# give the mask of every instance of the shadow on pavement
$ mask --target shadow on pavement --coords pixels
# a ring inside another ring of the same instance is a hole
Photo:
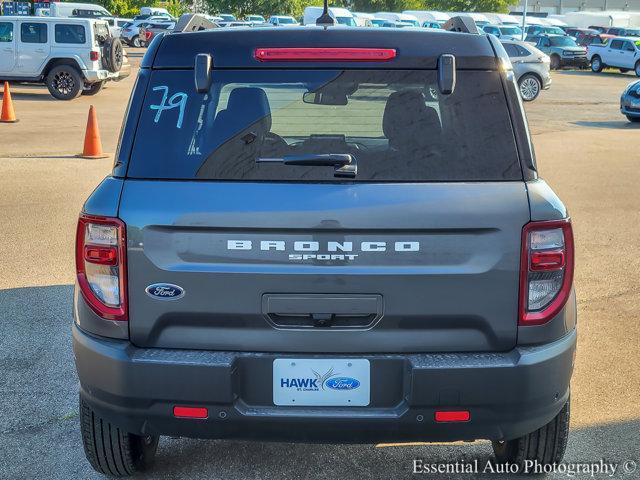
[[[0,411],[0,478],[46,478],[51,480],[77,478],[104,478],[94,473],[85,460],[79,432],[77,397],[78,385],[71,346],[72,285],[61,285],[0,290],[0,393],[4,406]],[[477,460],[482,470],[491,458],[491,445],[487,442],[464,444],[439,444],[377,448],[370,445],[317,445],[183,439],[162,437],[154,468],[139,478],[152,479],[198,478],[231,480],[260,479],[313,479],[334,480],[373,478],[411,478],[414,458],[427,463],[471,463]],[[640,419],[630,421],[572,429],[565,462],[596,462],[601,459],[620,463],[630,460],[640,461],[640,450],[637,445]],[[491,476],[502,478],[533,478],[513,475],[467,474],[428,474],[421,478],[466,479],[484,478]],[[639,478],[635,475],[619,473],[612,477],[598,476],[593,478]],[[567,479],[567,473],[557,473],[544,478]],[[592,478],[578,475],[573,478]]]
[[[594,128],[615,129],[635,129],[640,128],[640,123],[634,123],[629,121],[622,120],[618,121],[580,121],[572,122],[573,124],[578,126]]]

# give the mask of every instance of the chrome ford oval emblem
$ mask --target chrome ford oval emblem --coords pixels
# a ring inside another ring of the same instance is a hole
[[[176,300],[183,297],[185,293],[184,289],[181,287],[173,284],[163,283],[156,283],[158,284],[153,284],[146,287],[145,292],[150,296],[155,299],[164,300]]]
[[[360,385],[360,381],[354,378],[348,377],[337,377],[328,379],[325,384],[329,388],[335,390],[352,390],[357,389]]]

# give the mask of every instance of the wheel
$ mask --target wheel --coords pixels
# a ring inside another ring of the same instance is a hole
[[[91,84],[87,89],[82,90],[81,94],[87,96],[91,96],[95,95],[102,90],[106,82],[105,81],[102,81]]]
[[[527,102],[535,100],[538,96],[542,87],[540,80],[536,76],[532,74],[525,74],[519,81],[519,88],[522,99]]]
[[[626,68],[619,68],[619,71],[624,74],[625,73],[626,73],[630,70]]]
[[[86,458],[97,472],[110,476],[119,477],[128,476],[140,471],[148,469],[152,464],[160,437],[154,436],[143,437],[126,432],[101,418],[86,404],[80,398],[80,416],[82,440]]]
[[[79,72],[75,67],[68,65],[60,65],[52,69],[47,76],[46,83],[48,89],[52,96],[61,100],[71,100],[76,98],[81,94],[83,85],[83,80]]]
[[[551,55],[550,62],[550,67],[552,70],[556,70],[560,68],[561,64],[560,58],[559,56],[554,54],[555,55]]]
[[[105,67],[110,71],[114,73],[118,72],[122,67],[124,56],[124,52],[122,42],[117,38],[109,38],[105,43],[103,47],[103,58],[105,63]]]
[[[140,38],[137,34],[136,36],[132,38],[131,42],[134,47],[138,48],[142,47],[142,43]]]
[[[601,72],[604,66],[602,63],[601,58],[597,55],[596,55],[592,57],[591,62],[591,68],[593,72],[597,73]]]
[[[640,117],[636,117],[628,115],[627,114],[627,119],[631,122],[637,123],[635,122],[640,122]]]
[[[550,422],[536,431],[513,440],[499,442],[494,440],[493,446],[496,462],[502,464],[507,463],[516,464],[521,471],[526,461],[536,461],[542,465],[559,464],[564,456],[569,433],[570,404],[568,400],[558,415]]]
[[[637,77],[640,77],[640,61],[638,61],[635,65],[634,70]]]

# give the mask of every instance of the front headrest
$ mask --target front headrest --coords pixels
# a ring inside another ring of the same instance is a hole
[[[388,98],[385,107],[383,119],[383,131],[391,146],[398,148],[412,144],[421,143],[423,139],[428,142],[429,138],[438,139],[441,133],[441,122],[436,109],[425,104],[425,95],[419,90],[409,89],[392,93]]]

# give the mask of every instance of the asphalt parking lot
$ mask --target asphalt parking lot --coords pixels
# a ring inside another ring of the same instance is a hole
[[[44,88],[13,85],[13,101],[20,123],[0,126],[0,253],[0,389],[3,405],[0,409],[0,479],[41,478],[53,479],[97,478],[84,458],[78,426],[77,381],[73,364],[70,334],[75,224],[82,202],[100,179],[109,173],[112,159],[85,160],[74,157],[81,149],[89,104],[97,108],[105,152],[115,152],[120,125],[134,80],[133,76],[121,82],[110,84],[99,95],[68,102],[54,101]],[[640,126],[631,124],[617,110],[620,92],[636,76],[614,72],[595,75],[588,71],[554,72],[552,88],[526,107],[541,173],[568,206],[574,223],[577,252],[576,283],[579,313],[579,345],[572,387],[572,429],[565,462],[589,463],[603,460],[618,464],[616,474],[594,478],[640,478],[633,462],[640,462],[640,401],[640,315],[636,306],[640,303],[640,211],[638,189],[640,182]],[[372,446],[294,445],[161,438],[155,469],[144,478],[258,479],[263,478],[410,478],[415,458],[431,463],[479,460],[482,467],[492,455],[489,443]],[[133,49],[129,56],[136,67],[143,51]],[[471,475],[443,475],[439,478],[475,478]],[[566,478],[567,474],[557,473],[548,478]]]

